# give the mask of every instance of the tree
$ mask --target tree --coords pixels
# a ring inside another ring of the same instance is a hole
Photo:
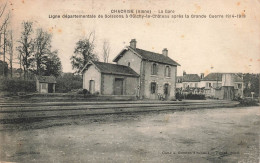
[[[10,13],[8,13],[4,18],[5,11],[7,4],[6,2],[4,5],[0,6],[0,21],[3,23],[0,23],[0,33],[2,33],[2,32],[5,28],[9,20]]]
[[[8,33],[8,37],[6,41],[7,41],[7,50],[9,53],[9,58],[6,58],[9,60],[10,70],[10,74],[12,79],[13,71],[13,33],[11,29]]]
[[[17,47],[17,51],[18,51],[20,56],[19,58],[24,70],[24,79],[28,79],[28,71],[31,64],[31,59],[30,61],[33,51],[34,53],[33,41],[32,37],[33,29],[32,27],[33,23],[28,21],[27,21],[22,23],[23,29],[21,38],[17,42],[21,44]]]
[[[60,76],[62,71],[62,67],[60,59],[57,54],[58,54],[58,53],[57,49],[56,51],[49,53],[48,57],[45,63],[43,64],[45,64],[44,75],[48,76],[52,75],[56,77]]]
[[[85,65],[91,60],[98,61],[98,58],[96,54],[94,54],[94,49],[95,33],[93,32],[91,32],[87,38],[80,40],[76,43],[76,46],[74,51],[74,55],[70,58],[72,66],[73,69],[77,71],[75,72],[78,73],[83,69],[84,65]]]
[[[8,72],[8,64],[7,63],[0,60],[0,76],[7,76]]]
[[[7,62],[5,62],[6,56],[5,56],[6,54],[6,50],[7,44],[6,40],[7,30],[7,26],[9,21],[9,17],[10,13],[9,12],[6,16],[5,13],[5,12],[7,4],[6,2],[4,5],[0,6],[0,55],[2,54],[3,56],[2,70],[3,74],[5,71],[5,66],[3,66],[4,65],[6,64],[3,64]],[[2,39],[2,35],[3,37],[3,44],[1,43]],[[4,76],[6,76],[5,74]]]
[[[51,54],[51,35],[42,29],[40,28],[41,29],[37,29],[37,32],[36,37],[34,41],[34,54],[30,61],[32,63],[31,68],[32,68],[31,71],[35,73],[34,74],[38,75],[42,75],[43,71],[47,68],[44,67],[46,62],[48,61],[48,55]]]
[[[110,51],[110,45],[108,40],[104,40],[103,45],[103,59],[105,63],[109,63],[108,62]]]
[[[256,97],[260,96],[259,95],[259,79],[260,75],[258,74],[252,74],[246,73],[248,74],[244,74],[243,80],[244,84],[244,95],[245,97],[249,97],[251,96],[251,92],[254,92]]]

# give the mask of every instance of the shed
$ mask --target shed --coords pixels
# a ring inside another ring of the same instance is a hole
[[[36,79],[36,86],[37,92],[42,93],[55,93],[55,89],[56,79],[54,76],[37,76]]]

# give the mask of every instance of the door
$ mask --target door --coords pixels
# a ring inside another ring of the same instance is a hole
[[[168,99],[169,93],[169,84],[167,82],[164,86],[164,93],[165,99]]]
[[[48,93],[53,93],[53,83],[49,83],[48,86]]]
[[[115,84],[114,89],[115,95],[123,95],[123,79],[121,78],[115,78]]]
[[[90,80],[89,85],[89,90],[91,94],[94,94],[95,92],[95,81],[94,80]]]

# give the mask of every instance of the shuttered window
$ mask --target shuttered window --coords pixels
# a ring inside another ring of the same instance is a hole
[[[157,69],[157,64],[155,63],[153,63],[151,69],[151,74],[153,75],[157,75],[158,67]]]

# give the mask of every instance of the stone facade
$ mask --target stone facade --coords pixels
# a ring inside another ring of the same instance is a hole
[[[165,100],[175,99],[176,80],[177,72],[177,66],[180,65],[168,57],[168,52],[167,48],[163,49],[162,54],[151,52],[136,48],[136,40],[132,39],[128,47],[124,48],[116,57],[113,61],[117,64],[102,63],[98,62],[91,62],[86,65],[83,70],[83,88],[85,89],[92,90],[91,93],[95,90],[95,92],[98,92],[102,95],[124,95],[135,96],[141,99],[167,99]]]

